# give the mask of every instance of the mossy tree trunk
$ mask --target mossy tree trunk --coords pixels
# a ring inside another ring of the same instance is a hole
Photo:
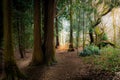
[[[42,64],[43,62],[43,54],[41,46],[42,45],[41,38],[41,17],[40,4],[41,0],[34,0],[34,48],[32,60],[32,64],[39,65],[37,64]]]
[[[11,7],[12,9],[11,4],[11,0],[3,0],[3,15],[4,13],[3,17],[4,15],[3,19],[4,31],[4,69],[5,75],[4,76],[4,80],[15,80],[19,78],[23,78],[23,76],[17,66],[14,58],[13,44],[12,41],[12,21],[11,17],[12,19],[11,14]]]
[[[55,51],[54,36],[54,23],[55,9],[55,0],[45,0],[44,3],[45,14],[44,19],[44,38],[43,49],[45,56],[45,60],[48,65],[50,65],[54,62],[56,61],[55,58]]]
[[[72,8],[72,0],[70,0],[70,36],[69,43],[69,47],[68,51],[74,51],[73,44],[73,21],[72,17],[73,13]]]

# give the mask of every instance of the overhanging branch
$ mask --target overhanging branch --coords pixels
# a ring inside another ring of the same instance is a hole
[[[110,12],[111,12],[114,7],[110,7],[107,12],[106,12],[102,14],[101,15],[97,20],[97,21],[93,23],[95,24],[92,24],[93,29],[94,28],[99,24],[100,24],[101,20],[101,18]]]

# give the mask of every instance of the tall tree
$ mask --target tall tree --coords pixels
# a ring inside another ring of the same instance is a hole
[[[85,23],[84,20],[85,22],[84,11],[84,6],[83,8],[83,50],[85,47]]]
[[[15,80],[17,78],[22,78],[23,76],[23,75],[18,68],[15,61],[14,56],[13,46],[12,39],[12,19],[11,15],[12,17],[11,12],[11,7],[12,9],[11,5],[12,6],[11,2],[12,4],[11,0],[3,0],[3,15],[4,13],[3,17],[4,15],[3,19],[4,31],[4,50],[5,48],[4,53],[4,69],[5,73],[4,80]]]
[[[0,17],[1,15],[0,20],[0,29],[1,27],[0,32],[0,74],[2,72],[2,68],[3,66],[2,65],[3,61],[2,57],[3,53],[2,47],[4,46],[2,46],[3,40],[3,19],[2,6],[2,0],[0,2]]]
[[[56,46],[54,47],[58,48],[59,44],[59,35],[58,22],[58,17],[56,16],[55,20],[56,18],[56,23],[55,21],[56,25],[55,23],[56,35]],[[57,13],[57,8],[56,10],[56,15]]]
[[[15,45],[19,46],[17,47],[19,51],[21,58],[24,58],[25,52],[26,42],[29,41],[28,37],[26,41],[25,37],[26,39],[27,35],[25,34],[29,32],[29,30],[24,31],[26,30],[25,29],[27,26],[28,28],[32,21],[33,24],[31,17],[30,18],[31,15],[30,10],[34,9],[31,7],[33,7],[32,4],[33,4],[32,1],[34,0],[13,0],[12,2],[13,4],[13,8],[12,6],[13,12],[13,16],[12,14],[13,18],[13,20],[14,24],[13,22],[14,27],[13,25],[14,29],[14,33],[13,31],[14,35],[14,36],[16,40],[17,41]]]
[[[114,36],[113,41],[116,46],[116,26],[115,23],[116,25],[116,20],[114,16],[116,15],[114,15],[115,13],[114,14],[115,10],[113,10],[112,15],[113,24]]]
[[[78,19],[77,24],[77,30],[76,39],[76,43],[77,51],[77,55],[79,52],[78,50],[80,38],[80,27],[81,23],[80,18],[81,20],[80,14],[81,16],[80,12],[80,8],[77,14],[79,15],[77,19]]]
[[[43,51],[45,55],[45,60],[48,65],[50,65],[54,62],[56,61],[55,58],[55,51],[54,36],[54,23],[55,9],[55,0],[45,0],[44,3],[44,7],[45,11],[44,15],[45,13],[44,20],[44,40],[43,47]]]
[[[0,32],[0,49],[2,46],[3,34],[3,20],[2,22],[3,18],[2,7],[2,1],[0,1],[0,17],[1,15],[0,20],[0,29],[1,27]]]
[[[23,32],[21,31],[23,31],[22,27],[25,27],[20,25],[22,25],[21,20],[22,22],[21,17],[18,17],[17,23],[17,27],[18,37],[18,41],[19,51],[21,58],[24,58],[24,53],[25,55],[24,49],[23,45],[24,47],[23,42],[23,40],[22,42],[23,38]]]
[[[70,0],[70,36],[69,43],[69,47],[68,51],[74,51],[73,44],[73,21],[72,17],[73,13],[72,8],[72,0]]]
[[[41,45],[42,45],[41,42],[42,44],[41,39],[41,17],[40,4],[41,0],[34,0],[34,48],[32,60],[33,64],[42,64],[43,62],[43,55]]]

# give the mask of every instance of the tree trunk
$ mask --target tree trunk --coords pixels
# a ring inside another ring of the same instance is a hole
[[[2,46],[3,40],[3,20],[2,7],[2,0],[0,2],[0,17],[1,15],[0,20],[0,29],[1,27],[0,32],[0,75],[2,73],[3,65],[2,66],[3,62],[3,49],[2,51],[3,45]]]
[[[0,1],[0,17],[1,15],[0,20],[0,49],[2,47],[3,35],[3,21],[1,20],[3,20],[2,7],[2,1]]]
[[[45,1],[43,0],[41,2],[41,23],[42,27],[41,25],[42,30],[41,28],[42,32],[41,38],[42,42],[42,47],[43,49],[44,37],[44,21],[45,17],[44,19],[45,13],[45,6],[44,8],[45,4]],[[43,53],[43,55],[44,55],[44,54]]]
[[[94,42],[93,31],[91,27],[89,30],[90,42],[90,44],[93,44]]]
[[[21,49],[22,47],[21,51],[22,49],[23,59],[25,56],[25,25],[23,21],[24,21],[22,17],[21,19],[20,21],[21,25],[21,28],[20,26],[21,30],[20,28],[21,36]]]
[[[34,0],[34,48],[32,60],[32,64],[38,65],[43,63],[43,55],[41,45],[42,45],[41,38],[41,17],[40,4],[41,0]]]
[[[54,62],[56,62],[55,57],[55,52],[54,37],[54,18],[55,12],[54,14],[55,10],[54,12],[55,8],[55,0],[45,0],[45,4],[44,7],[45,11],[44,22],[44,38],[43,49],[45,56],[45,60],[48,65],[50,65]]]
[[[114,17],[114,9],[112,13],[113,26],[114,34],[113,41],[116,46],[116,23],[115,25],[116,21]]]
[[[76,41],[76,45],[78,51],[79,44],[80,32],[80,23],[81,23],[80,19],[80,15],[81,15],[79,10],[78,15],[79,15],[77,19],[78,19],[78,23],[76,24],[78,24],[77,28]]]
[[[0,74],[2,74],[3,70],[3,51],[1,47],[0,49]]]
[[[73,26],[72,23],[73,25],[72,14],[73,16],[72,12],[73,14],[72,9],[72,0],[70,0],[70,36],[69,47],[68,51],[74,51],[73,44]]]
[[[56,48],[60,47],[59,46],[59,36],[58,23],[58,18],[56,16]],[[57,15],[57,10],[56,13]]]
[[[17,24],[18,28],[17,26],[18,36],[18,41],[19,51],[21,58],[24,58],[24,55],[22,47],[22,32],[21,27],[24,27],[20,25],[23,24],[21,22],[21,18],[19,17],[17,21]]]
[[[98,39],[98,35],[99,34],[95,33],[95,45],[98,45],[99,40]]]
[[[84,15],[84,10],[83,13],[83,51],[85,47],[85,23],[84,20],[85,22]]]
[[[4,69],[5,73],[4,80],[16,80],[14,79],[18,78],[22,79],[23,77],[23,73],[22,75],[16,64],[14,57],[13,45],[12,40],[12,22],[11,15],[12,17],[11,12],[11,7],[12,9],[11,4],[11,0],[3,0],[3,7],[4,21],[3,20],[4,28],[4,50],[5,48],[4,53]]]

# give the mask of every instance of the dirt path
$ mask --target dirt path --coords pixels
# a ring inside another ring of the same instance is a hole
[[[85,63],[84,64],[83,58],[77,56],[77,51],[72,52],[68,52],[64,50],[56,50],[56,58],[58,62],[57,63],[57,64],[50,66],[44,66],[46,65],[38,66],[28,66],[31,60],[31,55],[32,57],[31,53],[33,51],[29,51],[31,52],[29,53],[26,54],[26,58],[24,59],[20,59],[18,56],[16,59],[18,65],[20,69],[26,73],[28,78],[27,80],[113,80],[113,76],[114,78],[113,74],[110,73],[103,70],[96,70],[94,69],[94,65],[89,64]],[[115,80],[120,80],[118,79],[114,79]]]
[[[31,69],[29,73],[33,73],[28,75],[32,77],[29,78],[29,80],[91,80],[88,75],[89,75],[90,70],[89,72],[90,68],[91,70],[91,65],[85,64],[83,63],[82,59],[78,57],[76,52],[70,52],[62,51],[64,52],[60,51],[57,51],[56,56],[58,63],[55,65],[49,67],[45,67],[41,66],[40,68],[36,69],[37,68],[32,68],[32,72]]]

